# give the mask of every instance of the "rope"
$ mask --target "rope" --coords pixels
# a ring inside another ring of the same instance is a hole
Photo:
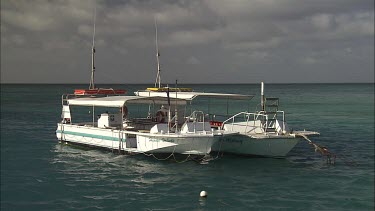
[[[346,156],[341,154],[339,155],[333,153],[329,151],[326,147],[316,144],[309,139],[306,135],[302,134],[297,134],[297,135],[302,137],[310,143],[308,144],[312,144],[314,146],[315,150],[315,152],[319,151],[323,156],[327,156],[327,164],[331,164],[335,165],[336,158],[340,159],[347,165],[352,167],[357,166],[357,162],[350,158],[349,158]],[[332,160],[333,157],[333,162]]]
[[[302,137],[312,145],[314,146],[315,152],[319,152],[322,156],[326,156],[327,160],[327,164],[330,164],[335,165],[336,157],[336,155],[335,154],[330,152],[327,147],[316,144],[309,139],[306,135],[302,134],[295,134]]]
[[[223,138],[220,138],[220,142],[219,149],[217,152],[216,158],[215,156],[213,159],[214,160],[219,159],[219,156],[221,151],[223,140]]]
[[[188,154],[188,156],[186,157],[187,158],[181,161],[178,161],[173,153],[173,158],[175,162],[179,163],[183,163],[189,160],[189,159],[191,155],[192,154]],[[188,151],[191,151],[193,143],[194,137],[190,145],[190,150]]]
[[[151,156],[157,160],[161,161],[168,160],[172,155],[173,157],[176,147],[176,145],[175,145],[173,150],[171,154],[165,158],[160,159],[162,158],[158,158],[152,153],[148,154],[144,152],[141,153],[149,157]]]

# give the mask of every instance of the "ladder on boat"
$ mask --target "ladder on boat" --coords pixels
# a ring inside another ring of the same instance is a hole
[[[264,110],[264,114],[268,116],[268,121],[265,122],[266,126],[265,128],[265,132],[277,132],[276,129],[277,129],[276,127],[277,115],[279,111],[279,98],[270,97],[266,97],[268,98],[265,98]]]

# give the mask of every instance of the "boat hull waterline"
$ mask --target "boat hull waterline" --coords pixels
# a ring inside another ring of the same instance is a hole
[[[218,142],[216,142],[212,148],[213,153],[217,152],[221,152],[231,154],[250,156],[275,157],[284,157],[293,149],[300,139],[289,135],[269,137],[266,138],[264,137],[255,138],[249,135],[238,134],[234,135],[225,136]]]
[[[70,125],[58,123],[58,128],[56,131],[56,136],[58,140],[63,141],[85,145],[113,150],[118,150],[131,153],[158,153],[162,154],[169,153],[196,155],[206,155],[210,153],[212,146],[220,139],[211,133],[205,134],[179,134],[173,135],[169,134],[168,137],[162,134],[153,134],[115,129],[97,128],[88,126]]]

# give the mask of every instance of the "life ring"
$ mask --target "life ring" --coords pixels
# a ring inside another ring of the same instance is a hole
[[[166,113],[160,110],[158,112],[157,110],[156,117],[156,121],[160,123],[164,123],[165,121],[165,119]]]

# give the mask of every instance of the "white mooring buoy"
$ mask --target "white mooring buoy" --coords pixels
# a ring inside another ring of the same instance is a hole
[[[206,191],[201,191],[200,193],[200,197],[207,197],[207,195],[208,195]]]

